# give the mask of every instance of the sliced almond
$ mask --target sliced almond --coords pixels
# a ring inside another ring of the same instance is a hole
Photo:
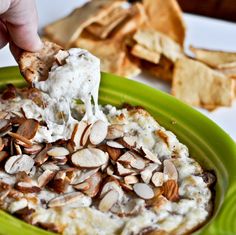
[[[0,119],[0,132],[4,132],[7,128],[8,130],[8,128],[10,124],[10,120],[6,119]]]
[[[118,192],[119,196],[119,201],[121,201],[123,199],[124,193],[122,189],[118,180],[114,178],[111,178],[111,181],[108,182],[103,185],[100,195],[101,198],[104,197],[105,194],[112,190],[114,190]]]
[[[96,169],[87,170],[77,171],[76,173],[76,177],[72,180],[71,184],[74,185],[84,182],[85,180],[89,178],[99,170],[99,168],[94,168]]]
[[[143,183],[135,183],[133,187],[134,191],[137,195],[138,196],[141,198],[146,199],[144,200],[150,199],[154,197],[154,192],[152,188],[147,184]]]
[[[144,153],[144,157],[151,161],[155,163],[157,163],[161,164],[160,160],[158,159],[157,155],[153,154],[151,151],[144,147],[141,147],[141,148]]]
[[[113,175],[114,173],[114,169],[112,165],[109,165],[106,169],[107,176],[108,175]]]
[[[83,192],[85,193],[85,194],[92,198],[96,196],[100,189],[100,187],[102,180],[102,176],[100,172],[98,172],[94,174],[84,182],[87,182],[89,184],[89,188]]]
[[[123,137],[124,135],[124,126],[119,124],[112,124],[108,126],[108,129],[106,139],[108,140],[112,140]]]
[[[118,161],[122,163],[122,164],[129,165],[133,162],[137,160],[135,158],[131,151],[128,151],[126,152],[122,155],[119,157]]]
[[[68,193],[61,196],[56,197],[49,201],[48,206],[49,208],[58,207],[66,206],[72,203],[79,202],[77,201],[83,200],[84,194],[80,192],[71,192],[73,193]]]
[[[164,174],[161,172],[155,172],[152,177],[152,183],[156,186],[154,187],[159,187],[163,185],[164,178]]]
[[[135,173],[135,171],[131,169],[127,168],[126,168],[121,164],[118,162],[116,163],[117,169],[117,171],[120,176],[132,175],[130,174]]]
[[[53,157],[52,160],[59,166],[65,165],[66,164],[68,160],[66,156],[62,156],[58,157]]]
[[[38,186],[41,188],[48,184],[50,180],[52,180],[56,173],[50,170],[46,170],[39,176],[37,182],[38,180]]]
[[[69,155],[70,153],[67,148],[63,147],[52,147],[47,151],[47,155],[54,157],[57,157]]]
[[[115,148],[108,146],[107,146],[106,150],[108,153],[110,158],[114,161],[116,161],[122,154],[122,150],[119,148]]]
[[[123,136],[125,137],[121,138],[118,140],[119,142],[120,143],[127,148],[132,150],[132,149],[136,148],[136,137],[132,136]]]
[[[145,160],[144,159],[140,157],[136,154],[132,152],[133,155],[135,159],[135,161],[133,161],[130,163],[131,167],[132,167],[139,170],[143,170],[145,168],[146,164]]]
[[[178,191],[179,189],[177,181],[176,181],[172,179],[169,180],[165,182],[164,183],[162,187],[163,189],[163,196],[164,196],[169,200],[175,202],[179,200],[179,193]]]
[[[48,162],[41,165],[41,166],[43,170],[49,170],[54,172],[59,170],[60,168],[54,163],[52,162]]]
[[[16,181],[19,182],[23,182],[32,183],[32,179],[30,178],[26,172],[22,171],[21,171],[17,173],[16,174]]]
[[[80,145],[83,146],[85,146],[88,141],[90,134],[92,126],[91,124],[88,124],[86,128],[85,128],[83,133],[81,137]]]
[[[21,148],[18,144],[14,143],[15,151],[17,155],[21,155],[22,153],[22,152]]]
[[[139,182],[137,181],[139,181],[137,177],[132,175],[127,175],[129,176],[125,176],[124,179],[125,183],[129,185],[135,184]]]
[[[99,204],[98,209],[103,212],[108,212],[112,207],[118,200],[119,196],[118,192],[114,190],[110,190],[102,199]]]
[[[16,182],[15,188],[18,190],[23,193],[37,193],[41,191],[41,189],[39,187],[35,186],[30,183],[26,182],[18,182],[17,184]]]
[[[93,148],[87,148],[78,151],[73,154],[72,153],[71,159],[72,163],[76,166],[86,168],[92,168],[99,167],[106,163],[108,160],[108,156],[106,153],[99,149]]]
[[[9,133],[7,134],[18,141],[17,143],[20,145],[23,145],[25,147],[31,147],[33,145],[31,141],[20,135],[16,133],[11,132],[7,132]]]
[[[59,171],[58,171],[53,179],[49,182],[48,186],[56,192],[58,193],[62,193],[66,192],[67,188],[68,187],[70,183],[70,179],[67,177],[66,176],[66,172],[65,170],[61,170]]]
[[[6,159],[9,155],[7,151],[0,151],[0,163]]]
[[[49,157],[47,153],[51,145],[47,144],[43,150],[38,153],[34,159],[35,160],[35,164],[38,166],[42,165],[43,163],[47,161]]]
[[[115,141],[111,141],[113,140],[109,141],[106,142],[107,146],[108,146],[112,148],[122,149],[125,148],[123,145]]]
[[[82,136],[84,132],[88,125],[87,122],[83,121],[80,121],[78,125],[77,123],[75,126],[71,137],[71,141],[74,145],[74,151],[78,150],[78,149],[82,148],[81,142]]]
[[[18,134],[29,140],[33,139],[37,132],[39,127],[39,122],[33,119],[26,119],[19,127],[17,131],[17,135]]]
[[[73,189],[74,188],[80,191],[84,192],[84,191],[89,189],[89,183],[88,182],[84,182],[76,185],[73,185]]]
[[[149,163],[149,164],[143,171],[142,170],[140,174],[142,179],[144,182],[145,183],[149,184],[150,180],[151,180],[153,171],[154,171],[158,168],[159,164],[153,163]]]
[[[59,50],[58,53],[54,56],[56,60],[56,61],[58,64],[59,65],[64,65],[65,63],[65,59],[69,56],[69,52],[64,50]]]
[[[164,169],[163,168],[163,173],[168,176],[168,179],[172,179],[177,181],[178,179],[178,173],[176,168],[172,161],[169,159],[163,161],[163,165]]]
[[[19,155],[11,156],[6,162],[4,168],[7,173],[11,174],[15,174],[21,171],[25,171],[27,174],[31,170],[34,165],[34,161],[32,157],[22,154],[24,155]]]
[[[43,146],[42,144],[33,144],[31,147],[27,148],[25,148],[23,149],[24,153],[32,155],[30,154],[37,154],[42,150]]]
[[[108,130],[108,126],[107,123],[101,120],[96,121],[93,125],[92,125],[90,133],[90,137],[89,138],[91,143],[95,145],[97,145],[99,144],[106,138]]]

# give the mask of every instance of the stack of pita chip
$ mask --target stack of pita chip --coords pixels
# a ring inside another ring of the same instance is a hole
[[[45,27],[44,32],[45,37],[65,48],[78,47],[86,49],[101,59],[101,70],[107,72],[116,74],[127,77],[133,77],[144,71],[151,74],[157,78],[164,80],[172,84],[172,94],[178,98],[192,105],[203,107],[209,109],[213,109],[219,106],[231,106],[234,96],[233,92],[234,80],[236,77],[236,53],[217,52],[195,48],[190,48],[195,55],[195,59],[191,59],[185,54],[183,49],[186,30],[182,12],[176,0],[145,0],[131,4],[126,0],[93,0],[74,10],[70,15],[51,24]]]

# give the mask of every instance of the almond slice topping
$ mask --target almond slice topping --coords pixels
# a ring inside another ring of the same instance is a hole
[[[89,187],[90,187],[88,182],[84,182],[76,185],[73,185],[73,189],[74,188],[80,191],[84,192],[84,191],[89,189]]]
[[[43,187],[48,184],[50,180],[52,180],[55,175],[55,172],[54,172],[50,170],[46,170],[39,176],[37,182],[38,180],[38,185],[40,188]]]
[[[85,194],[92,198],[96,196],[100,189],[100,187],[102,180],[102,176],[100,172],[98,172],[94,174],[84,182],[87,182],[89,184],[89,188],[83,192],[85,193]]]
[[[29,140],[33,139],[37,132],[39,127],[39,122],[33,119],[26,119],[19,127],[17,131],[17,135],[18,134]]]
[[[99,149],[93,148],[87,148],[78,151],[73,154],[72,153],[71,159],[72,163],[76,166],[86,168],[92,168],[99,167],[106,163],[108,160],[108,156],[106,153]]]
[[[146,199],[144,200],[150,199],[154,197],[154,192],[151,187],[147,184],[143,183],[135,183],[133,187],[134,191],[137,195],[138,196],[141,198]]]
[[[39,187],[35,186],[30,183],[26,182],[18,182],[17,184],[16,182],[15,188],[18,190],[23,193],[37,193],[41,191],[41,189]]]
[[[29,173],[31,169],[32,169],[34,165],[34,161],[32,157],[22,154],[24,155],[19,155],[11,156],[6,162],[4,168],[7,173],[11,174],[15,174],[21,171],[26,171],[24,172]]]
[[[151,151],[144,147],[141,147],[141,148],[144,153],[144,157],[151,161],[155,163],[161,164],[160,160],[158,159],[157,155],[154,155]]]
[[[36,164],[36,165],[40,166],[41,165],[48,160],[49,156],[48,156],[47,152],[49,149],[51,145],[47,144],[43,150],[38,153],[34,159]]]
[[[13,138],[17,140],[18,140],[18,144],[23,145],[25,147],[31,147],[33,145],[31,141],[24,137],[16,133],[10,132],[8,132],[8,136],[9,135]]]
[[[163,173],[168,176],[168,179],[172,179],[176,181],[178,180],[178,173],[176,168],[172,161],[169,159],[165,160],[164,160],[163,164],[164,170],[163,168]]]
[[[92,125],[90,133],[90,137],[89,138],[91,143],[95,145],[97,145],[99,144],[105,139],[107,135],[108,127],[107,123],[101,120],[96,121],[93,125]]]
[[[128,175],[130,176],[125,176],[124,179],[125,183],[129,185],[131,184],[135,184],[139,182],[137,181],[139,181],[137,177],[132,175]]]
[[[148,163],[150,164],[146,167],[145,168],[141,173],[141,177],[144,182],[148,184],[149,184],[150,180],[151,180],[153,171],[155,171],[158,167],[159,165],[155,163]]]
[[[107,141],[106,144],[110,147],[114,148],[121,149],[125,148],[123,145],[115,141],[114,141],[110,140],[112,141]]]
[[[135,173],[135,171],[131,169],[126,168],[121,164],[118,162],[116,164],[118,173],[120,176],[124,176],[129,175],[133,173]]]
[[[129,151],[127,152],[126,152],[122,155],[119,157],[118,161],[122,163],[123,164],[125,164],[130,165],[131,163],[136,161],[136,160],[133,154],[131,154],[133,153]]]
[[[83,146],[85,146],[88,141],[90,135],[92,124],[88,124],[86,128],[85,128],[83,133],[81,137],[80,145]]]
[[[47,154],[50,156],[55,157],[59,157],[69,155],[70,152],[64,147],[51,147],[53,148],[49,148],[51,149],[47,151]]]
[[[159,187],[163,185],[164,175],[162,172],[155,172],[152,177],[152,183],[156,186],[154,187]]]
[[[108,126],[108,129],[106,139],[108,140],[112,140],[123,137],[124,135],[124,129],[123,125],[117,124],[112,124]]]
[[[179,189],[178,184],[175,180],[171,179],[172,180],[169,180],[165,182],[164,183],[162,187],[163,187],[163,196],[164,196],[169,200],[175,202],[179,200],[179,196],[178,189]]]
[[[112,207],[118,200],[119,196],[119,193],[118,192],[114,190],[110,190],[109,192],[105,194],[105,195],[100,202],[98,207],[100,211],[104,212],[108,212]]]
[[[119,148],[115,148],[108,146],[107,145],[106,150],[108,153],[110,158],[114,161],[116,161],[122,154],[122,150]]]
[[[38,144],[33,144],[32,146],[28,148],[24,148],[23,152],[27,154],[37,154],[42,150],[43,146],[44,145]]]

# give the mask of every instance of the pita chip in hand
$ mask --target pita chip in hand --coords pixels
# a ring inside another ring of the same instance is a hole
[[[215,108],[219,106],[231,106],[233,101],[234,95],[234,81],[223,74],[219,72],[212,69],[201,62],[186,58],[182,58],[176,62],[174,72],[172,86],[172,93],[174,96],[191,105],[202,107],[210,110]]]

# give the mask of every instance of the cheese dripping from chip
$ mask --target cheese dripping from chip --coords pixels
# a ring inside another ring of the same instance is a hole
[[[47,80],[33,83],[35,87],[44,93],[43,99],[47,106],[41,113],[47,124],[48,129],[58,129],[59,135],[65,137],[62,139],[68,139],[70,136],[74,125],[77,121],[71,115],[71,107],[73,100],[78,99],[84,102],[86,111],[83,119],[89,123],[92,123],[99,119],[106,121],[105,115],[100,111],[98,104],[98,92],[100,81],[100,60],[85,50],[77,48],[73,48],[67,51],[68,52],[63,64],[59,65],[55,63],[51,69]],[[63,118],[58,118],[58,114],[62,114]],[[60,138],[55,136],[54,140]],[[94,105],[92,105],[92,100],[94,101]]]

